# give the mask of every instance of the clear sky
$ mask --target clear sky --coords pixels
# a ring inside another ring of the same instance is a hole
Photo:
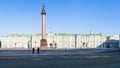
[[[100,33],[107,35],[111,35],[120,34],[120,0],[44,0],[46,13],[47,13],[46,18],[46,29],[47,33],[51,32],[56,33],[62,33],[81,34],[88,34],[91,28],[94,31],[92,32],[97,34]],[[42,0],[0,0],[0,35],[7,34],[32,34],[41,33],[41,16],[42,4]]]

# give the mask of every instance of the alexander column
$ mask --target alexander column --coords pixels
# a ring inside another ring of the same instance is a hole
[[[46,49],[47,47],[46,32],[46,18],[45,5],[43,3],[42,11],[41,16],[42,14],[42,36],[40,48],[42,49]]]

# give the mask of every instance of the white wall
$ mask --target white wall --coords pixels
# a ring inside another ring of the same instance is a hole
[[[33,47],[35,48],[40,47],[41,34],[37,34],[35,35],[31,35],[27,36],[26,34],[26,36],[22,35],[17,35],[19,36],[15,35],[1,36],[2,48],[29,48],[27,47],[33,48]],[[96,48],[100,46],[100,44],[102,48],[104,48],[106,44],[105,43],[107,39],[107,36],[100,34],[77,34],[76,37],[76,48]],[[50,47],[50,43],[53,43],[53,47],[56,42],[57,46],[56,44],[57,48],[75,48],[75,34],[47,34],[46,38],[47,38],[48,47]]]

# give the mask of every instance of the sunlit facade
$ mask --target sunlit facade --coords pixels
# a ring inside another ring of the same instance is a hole
[[[1,48],[29,48],[29,45],[31,45],[30,39],[31,40],[30,36],[26,35],[22,35],[14,34],[10,34],[12,35],[2,36],[1,37]]]
[[[107,48],[108,45],[111,48],[119,48],[120,46],[120,36],[118,35],[112,36],[108,36],[101,34],[58,34],[50,33],[46,35],[47,43],[47,47],[58,48],[68,48],[66,49],[73,48]],[[41,42],[40,41],[42,37],[41,38],[41,34],[28,35],[20,34],[13,34],[9,35],[3,36],[0,37],[1,41],[1,48],[35,48],[40,47]]]

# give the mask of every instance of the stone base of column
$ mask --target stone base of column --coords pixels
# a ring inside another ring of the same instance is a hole
[[[48,49],[47,44],[47,40],[45,39],[41,39],[40,49]]]

